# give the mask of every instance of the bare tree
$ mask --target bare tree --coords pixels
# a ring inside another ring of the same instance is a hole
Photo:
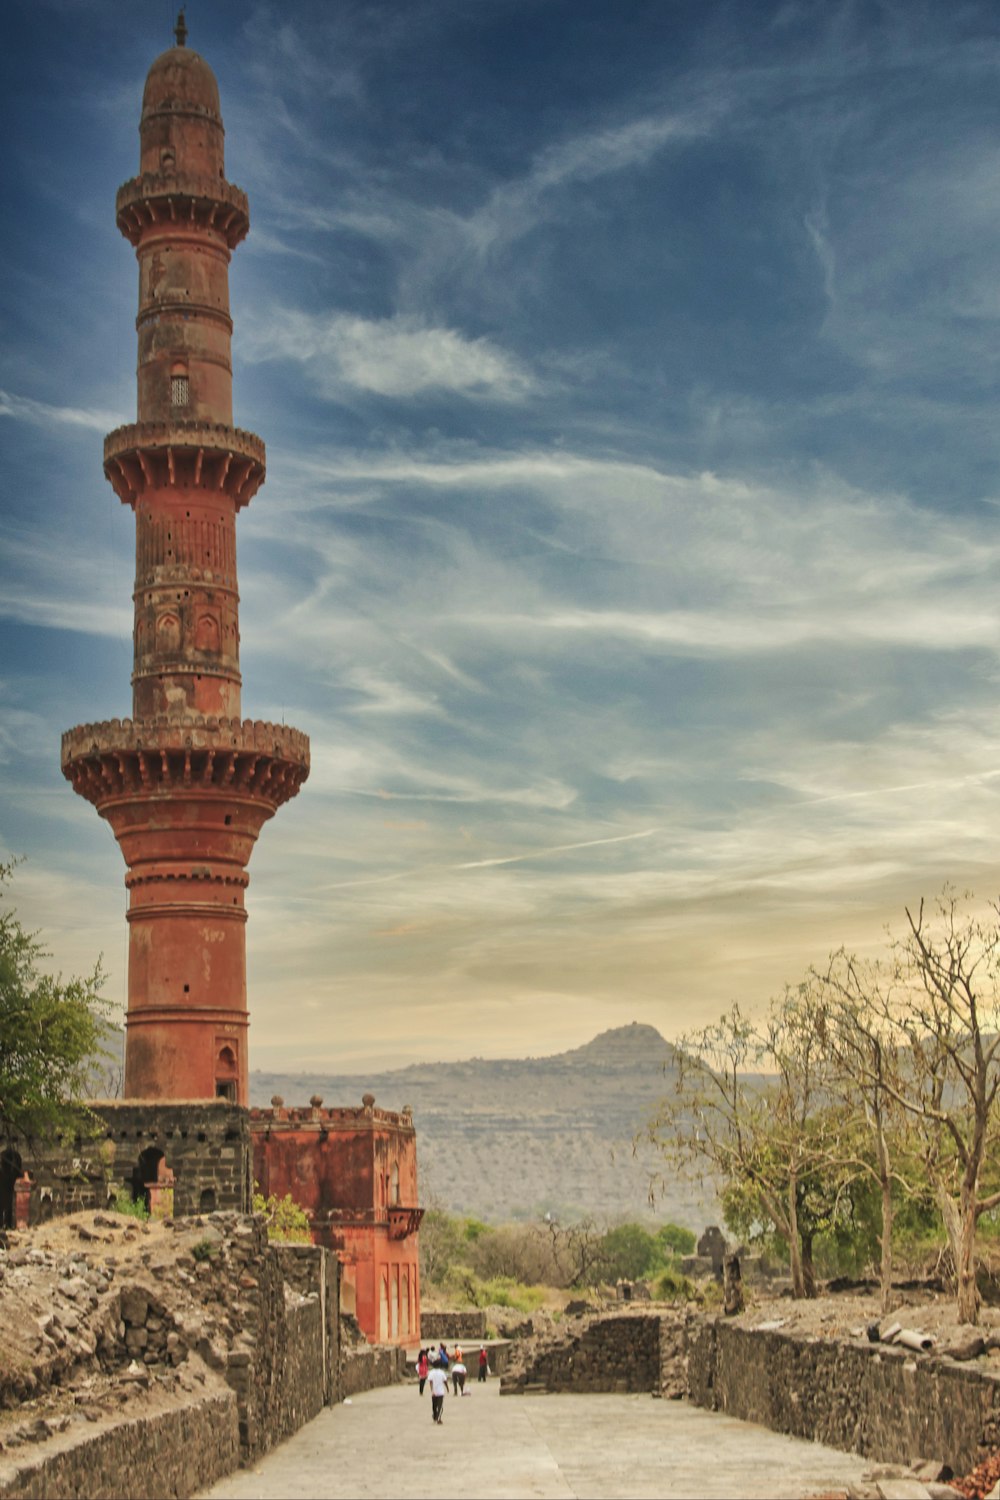
[[[831,956],[825,974],[814,973],[818,1003],[814,1020],[832,1063],[831,1085],[848,1115],[857,1122],[857,1130],[844,1130],[840,1165],[872,1179],[880,1194],[880,1288],[882,1312],[888,1312],[892,1305],[894,1185],[910,1191],[910,1184],[896,1166],[896,1150],[903,1128],[905,1113],[897,1102],[900,1091],[900,1056],[893,1016],[894,1004],[889,988],[892,979],[878,963],[863,963],[842,949]],[[863,1149],[866,1136],[871,1142],[871,1151]]]
[[[802,985],[771,1005],[763,1024],[752,1023],[736,1005],[715,1024],[682,1040],[677,1052],[677,1080],[674,1092],[663,1099],[647,1133],[673,1164],[700,1162],[709,1174],[734,1189],[752,1192],[789,1249],[793,1296],[804,1297],[816,1294],[811,1255],[812,1226],[803,1220],[803,1206],[820,1173],[828,1169],[840,1126],[830,1107],[828,1055],[809,1011],[809,985]]]
[[[976,1284],[976,1228],[982,1214],[1000,1205],[996,1174],[985,1183],[998,1143],[997,1091],[1000,1086],[1000,904],[993,903],[988,921],[965,912],[953,892],[946,889],[936,904],[936,919],[927,918],[923,900],[915,914],[907,908],[908,933],[893,945],[894,987],[881,1003],[883,1014],[894,1023],[901,1046],[899,1075],[889,1091],[914,1124],[922,1141],[924,1162],[941,1211],[955,1265],[959,1318],[968,1323],[978,1322],[979,1296]]]

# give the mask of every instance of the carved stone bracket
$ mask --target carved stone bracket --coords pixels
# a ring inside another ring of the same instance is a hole
[[[419,1207],[408,1207],[392,1206],[388,1210],[389,1238],[393,1240],[403,1239],[417,1232],[425,1210]]]
[[[108,434],[104,444],[104,473],[122,502],[133,507],[144,490],[176,486],[224,491],[232,497],[237,510],[248,504],[264,481],[266,473],[265,444],[256,434],[219,424],[179,421],[168,423],[144,422],[121,427]]]
[[[174,173],[147,174],[127,181],[119,189],[116,196],[116,219],[119,230],[134,245],[138,244],[144,232],[161,222],[182,223],[187,222],[220,233],[231,250],[243,240],[249,230],[249,212],[247,196],[241,189],[223,180],[216,183],[200,177]]]

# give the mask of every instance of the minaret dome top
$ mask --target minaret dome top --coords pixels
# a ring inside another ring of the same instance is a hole
[[[140,173],[217,181],[224,176],[224,134],[217,81],[211,68],[199,54],[186,46],[180,44],[165,51],[153,62],[146,79],[140,125]]]
[[[212,69],[200,55],[189,47],[179,45],[170,48],[155,59],[148,72],[143,97],[142,114],[144,121],[147,115],[181,111],[207,114],[221,119],[218,84]]]

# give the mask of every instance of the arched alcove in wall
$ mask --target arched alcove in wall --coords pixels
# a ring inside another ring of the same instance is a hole
[[[164,1153],[154,1145],[145,1149],[140,1155],[131,1175],[129,1185],[133,1201],[144,1203],[149,1210],[151,1201],[150,1186],[161,1180],[167,1175],[167,1166]]]

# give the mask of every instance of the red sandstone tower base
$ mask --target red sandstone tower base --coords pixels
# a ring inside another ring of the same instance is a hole
[[[62,737],[63,773],[111,825],[128,867],[130,932],[125,1097],[169,1100],[223,1097],[247,1104],[247,1026],[244,895],[250,854],[261,827],[300,787],[309,770],[309,741],[295,729],[242,719],[235,522],[266,477],[262,440],[233,427],[228,270],[231,252],[249,230],[247,196],[225,180],[218,86],[208,65],[187,47],[179,24],[178,43],[152,63],[142,100],[140,173],[117,194],[117,225],[134,246],[139,264],[138,421],[109,435],[105,444],[105,474],[136,520],[133,718],[78,727]]]

